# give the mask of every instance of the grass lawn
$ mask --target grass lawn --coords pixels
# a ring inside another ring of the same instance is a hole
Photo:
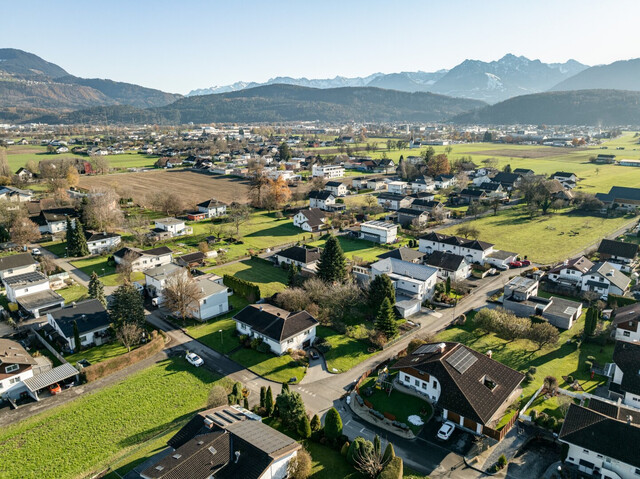
[[[117,341],[93,347],[89,349],[75,353],[64,358],[74,366],[78,360],[87,359],[92,364],[98,363],[126,353],[128,350]]]
[[[470,222],[480,233],[478,239],[496,244],[496,248],[515,252],[536,262],[551,263],[569,258],[626,224],[638,220],[630,217],[612,218],[604,218],[579,214],[564,209],[557,213],[530,219],[523,205],[498,212],[495,216],[491,215],[474,220]],[[440,231],[446,234],[454,234],[459,226],[453,226]],[[546,241],[539,240],[544,237]]]
[[[194,368],[182,359],[176,358],[161,363],[139,372],[116,384],[87,395],[3,429],[0,433],[0,459],[5,477],[35,478],[52,477],[83,477],[112,464],[145,441],[173,429],[191,417],[196,411],[205,406],[207,396],[212,386],[217,383],[228,387],[230,381],[217,377],[204,368]]]
[[[364,240],[348,238],[344,236],[338,236],[338,240],[344,252],[346,257],[350,258],[357,257],[365,261],[376,261],[378,255],[389,251],[389,249],[384,248],[376,243]],[[323,247],[327,239],[323,239],[308,244],[315,247],[318,246]]]
[[[101,282],[106,286],[117,286],[121,284],[119,276],[116,272],[115,266],[107,263],[107,256],[95,256],[81,259],[71,262],[71,264],[89,276],[95,271],[98,275]],[[132,281],[139,281],[144,279],[144,273],[140,272],[134,272],[131,276]]]
[[[316,331],[318,337],[326,338],[332,347],[324,356],[327,364],[328,371],[334,373],[341,373],[349,370],[363,361],[377,353],[372,353],[368,352],[368,344],[360,340],[348,337],[326,326],[318,326]]]
[[[39,244],[42,248],[46,249],[55,255],[59,257],[65,257],[66,251],[66,242],[62,241],[56,241],[54,242],[46,242]]]
[[[584,327],[585,313],[570,330],[561,332],[558,345],[540,350],[532,343],[527,340],[506,341],[493,334],[487,334],[481,333],[476,330],[472,319],[468,319],[465,325],[452,327],[440,333],[437,338],[442,341],[455,341],[460,342],[482,353],[492,350],[494,359],[522,372],[526,372],[529,367],[534,365],[537,369],[534,380],[530,383],[523,383],[523,395],[521,399],[521,405],[525,404],[540,386],[546,376],[555,376],[558,380],[560,387],[566,388],[570,386],[563,381],[562,376],[572,375],[580,384],[586,392],[593,392],[595,388],[606,383],[606,378],[597,375],[592,379],[584,364],[588,356],[594,356],[597,362],[603,365],[611,360],[613,352],[613,345],[602,346],[592,343],[583,343],[578,350],[574,342],[568,342],[575,335],[580,335]]]
[[[75,284],[75,285],[61,289],[55,291],[62,296],[65,300],[65,304],[69,304],[72,302],[78,302],[88,298],[88,289],[80,284]]]
[[[289,382],[289,378],[296,377],[295,383],[300,382],[306,373],[306,369],[296,364],[289,355],[275,356],[270,353],[264,353],[251,349],[245,349],[243,348],[230,355],[230,358],[254,372],[254,373],[273,381],[282,383]]]
[[[288,277],[287,272],[280,267],[276,267],[269,261],[259,258],[252,258],[240,262],[213,268],[207,270],[207,272],[212,272],[221,276],[225,274],[229,274],[241,279],[257,284],[260,288],[261,297],[269,297],[276,293],[283,291],[287,287]]]
[[[240,345],[238,337],[235,333],[236,329],[236,324],[232,317],[241,309],[245,307],[248,303],[245,299],[237,295],[234,295],[228,298],[234,310],[218,318],[214,318],[204,323],[194,322],[187,327],[188,334],[215,350],[225,355]],[[222,329],[222,338],[220,331]]]
[[[432,406],[425,400],[415,396],[403,393],[397,390],[392,390],[390,395],[381,389],[376,389],[375,384],[377,376],[371,376],[361,384],[360,389],[363,399],[367,400],[373,404],[375,410],[380,412],[393,414],[397,420],[406,424],[416,433],[423,427],[421,426],[415,426],[408,421],[408,417],[412,415],[418,415],[424,420],[430,418],[432,411]],[[368,397],[364,394],[364,390],[369,387],[374,388],[374,393]]]

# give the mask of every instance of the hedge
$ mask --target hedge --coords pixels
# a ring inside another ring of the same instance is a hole
[[[613,294],[609,294],[607,300],[607,305],[611,307],[614,303],[618,306],[624,306],[637,303],[637,302],[634,298],[626,297],[621,296]]]
[[[154,355],[162,350],[165,345],[165,338],[163,334],[159,334],[154,330],[151,334],[152,338],[150,342],[132,351],[99,363],[94,364],[82,369],[81,374],[87,382],[93,381],[109,375]]]
[[[383,469],[377,479],[402,479],[403,475],[403,462],[401,458],[396,456],[391,459]]]
[[[260,289],[258,285],[245,280],[243,280],[228,274],[223,275],[223,281],[224,285],[232,289],[236,295],[237,293],[251,303],[257,302],[261,297]]]

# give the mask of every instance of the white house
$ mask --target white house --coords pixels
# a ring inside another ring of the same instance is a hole
[[[114,253],[114,260],[116,264],[121,264],[125,261],[131,261],[133,271],[143,271],[150,268],[167,264],[172,261],[172,250],[165,246],[160,247],[147,250],[142,250],[138,248],[128,247],[123,248]]]
[[[393,194],[404,195],[409,188],[409,183],[402,181],[389,181],[387,185],[388,192]]]
[[[410,262],[388,257],[371,264],[371,276],[375,277],[382,274],[386,274],[391,280],[394,286],[397,297],[405,297],[417,300],[421,303],[426,300],[431,298],[434,292],[437,279],[437,269],[433,267]]]
[[[360,225],[360,229],[358,236],[360,239],[364,239],[382,244],[396,243],[397,239],[398,226],[399,225],[383,221],[374,220],[365,222]]]
[[[494,245],[482,241],[440,234],[441,233],[432,232],[419,238],[419,251],[429,254],[435,251],[441,251],[455,254],[463,256],[468,263],[477,263],[484,264],[486,257],[494,252]]]
[[[336,197],[331,192],[327,191],[313,191],[309,193],[310,208],[318,208],[322,210],[328,211],[332,209],[332,206],[336,204]]]
[[[37,271],[38,264],[37,262],[30,253],[22,253],[14,255],[0,257],[0,279],[8,278],[8,277],[20,275]]]
[[[4,200],[12,202],[23,202],[30,201],[33,195],[33,191],[29,190],[25,190],[9,186],[0,186],[0,200]]]
[[[626,418],[638,418],[638,412],[597,398],[591,398],[588,408],[571,403],[568,410],[561,430],[558,437],[559,441],[568,445],[566,462],[574,466],[582,473],[590,477],[598,477],[602,479],[636,479],[640,474],[640,455],[637,450],[637,446],[640,442],[640,428],[635,421]]]
[[[171,237],[176,236],[188,235],[192,233],[192,228],[186,226],[185,221],[177,218],[163,218],[161,219],[157,219],[154,221],[155,225],[155,229],[161,231],[169,233]]]
[[[616,397],[621,397],[623,403],[636,408],[640,408],[640,381],[638,377],[640,374],[640,343],[624,341],[616,341],[613,356],[613,362],[615,366],[609,388],[610,396],[614,393]]]
[[[8,339],[0,338],[0,397],[4,398],[9,397],[13,399],[18,399],[20,395],[25,389],[23,381],[34,376],[33,368],[37,363],[35,359],[17,342]]]
[[[277,355],[281,355],[290,349],[296,350],[310,347],[315,340],[318,321],[306,311],[292,312],[267,304],[253,304],[247,306],[237,313],[233,318],[236,322],[236,328],[240,334],[261,339],[270,347],[271,351]]]
[[[396,211],[402,208],[406,208],[410,206],[414,198],[404,195],[400,195],[392,193],[382,193],[377,196],[377,201],[378,205],[382,207],[386,210],[391,210]]]
[[[121,243],[121,235],[114,233],[110,233],[102,232],[100,233],[92,233],[86,238],[88,247],[90,254],[97,255],[113,250]]]
[[[594,292],[598,294],[603,298],[607,298],[609,294],[622,295],[627,291],[630,283],[630,278],[624,274],[612,264],[605,261],[596,263],[582,276],[581,283],[581,290],[584,292]]]
[[[448,188],[456,184],[455,176],[451,174],[441,174],[434,177],[435,186],[439,189],[443,189]]]
[[[339,165],[322,165],[314,164],[312,167],[312,177],[320,177],[329,179],[340,178],[344,177],[345,170],[343,166]]]
[[[434,191],[436,187],[435,182],[432,178],[428,177],[419,178],[414,180],[409,183],[411,190],[415,192],[430,192]]]
[[[640,303],[634,303],[629,305],[617,308],[614,313],[612,324],[615,328],[615,338],[617,341],[640,342]]]
[[[308,208],[299,211],[293,218],[293,224],[305,231],[310,232],[318,231],[324,228],[326,225],[327,217],[320,208]]]
[[[197,207],[198,211],[205,214],[206,218],[218,217],[226,214],[227,205],[213,198],[198,204]]]
[[[77,345],[75,344],[74,329],[74,324],[77,325],[81,346],[98,345],[103,344],[103,339],[109,336],[106,331],[110,326],[111,320],[105,308],[100,301],[93,299],[87,300],[65,306],[47,312],[47,322],[63,340],[66,344],[66,349],[72,351],[77,351]]]
[[[583,256],[581,256],[567,260],[551,269],[548,273],[548,278],[553,281],[569,283],[573,285],[578,284],[582,282],[582,276],[590,270],[593,266],[593,264],[590,260]]]
[[[222,277],[215,275],[204,275],[199,276],[194,279],[202,293],[202,298],[199,299],[199,305],[198,310],[193,313],[194,318],[201,321],[205,321],[213,317],[221,315],[229,311],[229,305],[228,298],[231,293],[227,287],[222,282]]]
[[[387,188],[387,183],[381,178],[375,178],[373,179],[368,179],[366,182],[366,187],[367,189],[371,189],[375,191],[384,190]]]
[[[50,289],[50,283],[48,278],[39,271],[6,277],[2,281],[4,285],[7,299],[10,302],[18,303],[22,308],[37,317],[47,310],[64,305],[64,300],[61,296]]]
[[[307,248],[303,246],[293,246],[277,252],[273,255],[276,265],[289,264],[294,264],[302,268],[307,268],[314,269],[321,255],[320,248]]]
[[[52,209],[42,210],[37,220],[40,232],[54,235],[57,233],[65,232],[67,225],[67,217],[71,218],[71,223],[75,228],[75,216],[77,214],[73,208],[56,208]]]
[[[461,281],[468,278],[471,273],[471,268],[469,264],[463,256],[441,251],[436,251],[425,257],[424,264],[437,268],[438,272],[438,278],[445,281],[449,278],[453,281]]]
[[[338,181],[328,181],[325,185],[324,190],[329,192],[333,194],[334,196],[338,197],[347,195],[348,191],[347,187],[345,184]]]
[[[145,278],[145,286],[150,296],[157,299],[159,305],[163,300],[162,295],[168,280],[176,275],[188,275],[188,270],[173,263],[169,263],[144,270]]]

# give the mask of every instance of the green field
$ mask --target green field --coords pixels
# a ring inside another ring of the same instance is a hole
[[[472,319],[468,319],[465,325],[452,327],[438,334],[437,339],[441,341],[452,341],[459,342],[482,353],[491,350],[493,354],[492,358],[522,372],[526,372],[529,367],[534,365],[537,369],[534,380],[530,383],[523,383],[523,396],[520,403],[522,407],[540,386],[546,376],[554,376],[558,379],[560,387],[565,388],[569,386],[562,380],[562,376],[572,375],[578,381],[586,392],[593,392],[595,388],[606,383],[608,378],[596,376],[591,380],[589,371],[584,364],[588,356],[593,355],[599,364],[604,364],[611,361],[613,350],[613,345],[602,346],[592,343],[583,343],[578,350],[575,342],[568,342],[576,335],[580,335],[584,327],[585,313],[581,317],[570,330],[561,332],[558,345],[540,350],[532,343],[527,340],[506,341],[493,334],[484,334],[476,329]],[[550,407],[547,403],[543,407]]]
[[[229,380],[221,380],[205,369],[192,367],[182,359],[166,360],[116,384],[97,391],[3,429],[0,433],[0,464],[3,464],[1,476],[39,479],[45,477],[82,477],[101,470],[147,440],[173,429],[205,405],[208,392],[216,382],[228,386]]]
[[[496,248],[517,253],[539,263],[551,263],[569,258],[586,248],[598,242],[604,237],[627,224],[637,220],[631,217],[605,218],[585,215],[566,210],[562,210],[555,214],[544,215],[531,219],[525,210],[525,205],[501,211],[496,215],[489,215],[469,222],[480,232],[478,239],[495,244]],[[454,226],[439,231],[446,234],[454,234],[459,226]]]
[[[368,351],[369,346],[363,341],[349,337],[325,326],[318,326],[316,331],[318,337],[323,337],[331,344],[331,348],[328,352],[323,354],[326,362],[328,371],[332,373],[340,373],[345,372],[374,355],[378,351],[372,352]]]
[[[338,240],[344,252],[346,257],[350,258],[357,257],[369,262],[376,261],[378,255],[389,251],[389,249],[383,247],[376,243],[364,240],[357,239],[353,239],[343,236],[338,236]],[[308,244],[310,246],[319,247],[323,247],[326,241],[325,238]]]
[[[81,259],[71,262],[72,265],[80,270],[84,273],[89,276],[95,271],[98,275],[101,282],[106,286],[117,286],[121,284],[119,274],[117,274],[115,266],[107,263],[108,257],[106,256],[95,256]],[[132,281],[140,281],[144,279],[144,273],[140,272],[133,272],[131,276]]]
[[[259,258],[252,258],[247,260],[208,269],[207,272],[212,272],[220,276],[227,274],[232,275],[238,278],[257,284],[260,287],[261,297],[269,297],[276,293],[283,291],[286,287],[288,280],[288,273],[280,267],[275,266],[272,262]]]

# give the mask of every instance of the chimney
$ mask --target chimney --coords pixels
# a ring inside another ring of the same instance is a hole
[[[259,311],[263,311],[263,307],[261,304],[259,307]]]
[[[627,423],[627,425],[631,425],[633,418],[631,415],[627,415],[626,419]]]
[[[76,306],[76,302],[75,301],[71,303],[72,308],[75,308]]]
[[[235,451],[235,459],[234,463],[237,463],[239,461],[240,455],[241,454],[240,451]]]
[[[444,353],[446,348],[446,344],[443,342],[438,344],[438,352],[442,354],[443,353]]]
[[[214,424],[214,422],[211,418],[207,417],[205,417],[204,424],[208,429],[212,429]]]
[[[490,351],[487,351],[486,355],[491,359],[492,357],[492,350],[488,350]]]

